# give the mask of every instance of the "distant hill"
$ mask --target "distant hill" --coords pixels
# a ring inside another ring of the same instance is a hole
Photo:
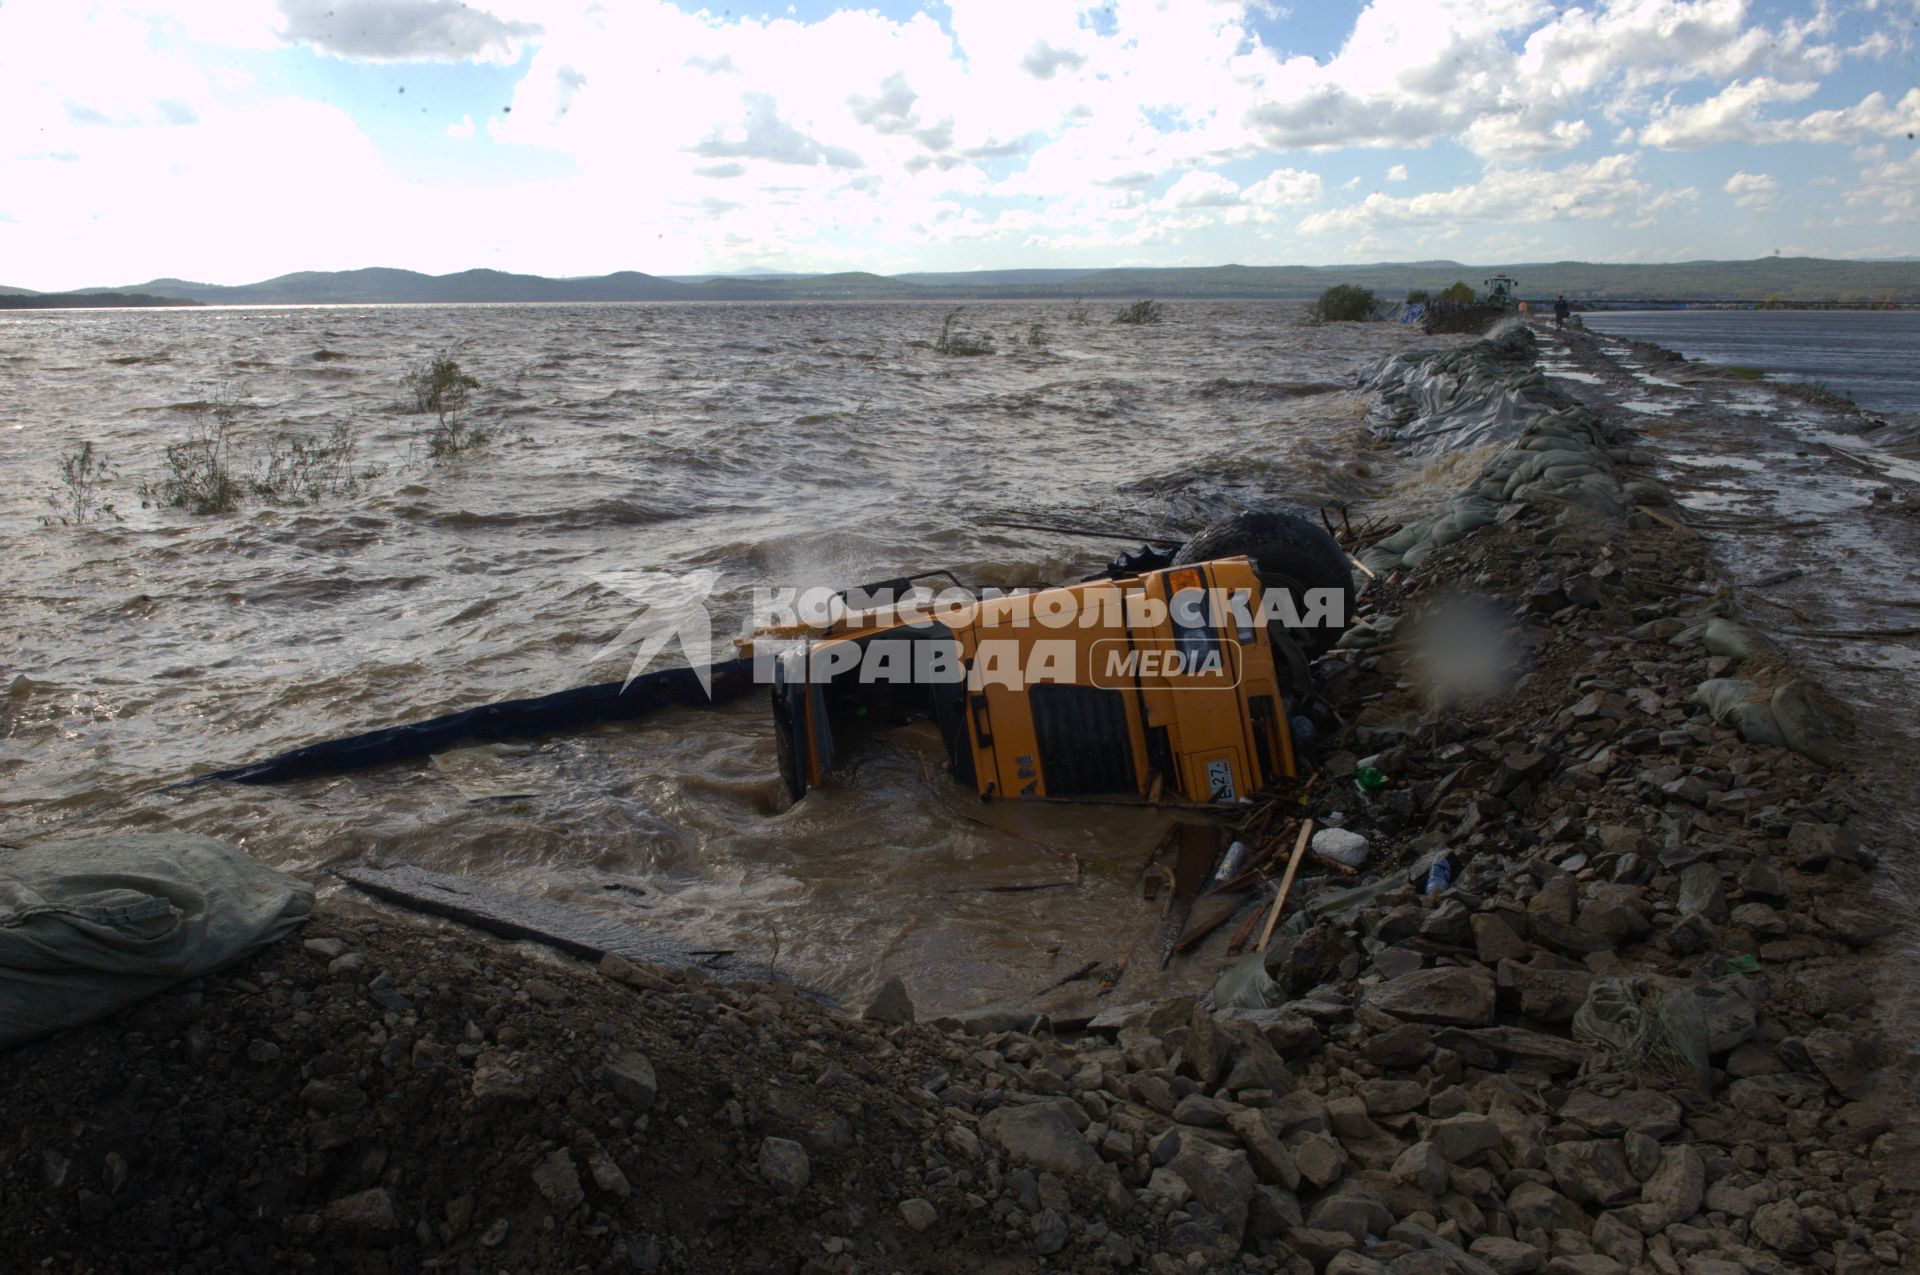
[[[903,281],[925,286],[961,289],[1063,284],[1101,271],[1091,268],[1077,269],[1027,269],[983,270],[960,272],[906,273],[892,277]]]
[[[495,303],[857,299],[933,301],[1081,297],[1089,299],[1188,298],[1305,299],[1341,283],[1368,288],[1389,300],[1415,288],[1435,290],[1461,279],[1477,287],[1491,274],[1517,276],[1521,297],[1548,298],[1561,291],[1575,301],[1602,302],[1670,300],[1816,302],[1920,301],[1920,260],[1864,261],[1771,257],[1754,260],[1640,264],[1560,262],[1469,265],[1451,261],[1314,266],[996,270],[965,272],[782,274],[770,272],[665,278],[627,270],[602,276],[557,279],[483,269],[438,276],[381,267],[340,272],[300,272],[248,285],[221,286],[168,278],[117,289],[82,289],[68,296],[135,294],[213,304]]]
[[[117,307],[164,308],[196,306],[198,302],[138,292],[103,291],[99,292],[45,294],[10,288],[0,288],[0,310],[38,310]]]
[[[340,272],[298,272],[252,284],[236,286],[211,285],[175,279],[158,279],[136,286],[139,291],[160,292],[208,304],[324,304],[633,301],[695,299],[699,294],[686,286],[632,271],[585,278],[557,279],[480,269],[438,276],[391,268],[371,268]]]

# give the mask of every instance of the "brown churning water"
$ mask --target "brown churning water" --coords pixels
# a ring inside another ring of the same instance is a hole
[[[1020,1000],[1087,961],[1114,959],[1145,917],[1136,872],[1162,825],[1134,810],[979,803],[908,733],[845,757],[842,781],[785,810],[761,699],[358,775],[255,789],[216,784],[163,794],[163,784],[322,739],[625,674],[629,651],[606,652],[636,607],[595,578],[634,569],[712,570],[723,639],[747,625],[755,586],[845,586],[936,566],[981,583],[1059,582],[1096,570],[1122,544],[986,526],[997,513],[1130,528],[1191,528],[1242,505],[1347,500],[1417,509],[1458,475],[1406,473],[1364,441],[1358,372],[1419,336],[1395,324],[1308,326],[1298,304],[1172,303],[1159,327],[1114,326],[1106,304],[1076,324],[1066,302],[974,305],[961,319],[996,342],[992,357],[942,357],[931,350],[945,308],[926,304],[376,307],[33,314],[0,319],[0,427],[10,480],[0,494],[6,548],[0,644],[0,840],[175,827],[239,840],[262,859],[309,873],[372,853],[605,909],[705,947],[732,947],[853,997],[886,972],[905,975],[924,1011]],[[360,492],[302,508],[249,503],[227,517],[141,507],[137,492],[189,420],[175,405],[211,398],[222,380],[243,403],[242,433],[356,426],[362,462],[384,467]],[[471,413],[497,440],[473,456],[436,466],[419,446],[424,418],[394,413],[405,369],[444,349],[482,382]],[[120,522],[43,527],[60,458],[88,439],[114,463]],[[1076,887],[989,895],[979,885],[1068,880]]]

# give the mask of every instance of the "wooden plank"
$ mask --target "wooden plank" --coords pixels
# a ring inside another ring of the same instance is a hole
[[[1203,889],[1211,877],[1220,852],[1219,829],[1213,825],[1192,823],[1178,824],[1179,837],[1176,843],[1174,876],[1176,893],[1182,898],[1192,899]]]
[[[1255,951],[1265,952],[1270,942],[1271,936],[1289,893],[1313,829],[1314,821],[1308,818],[1302,825],[1293,849],[1279,889],[1265,923]]]
[[[1677,530],[1697,538],[1701,535],[1694,527],[1653,506],[1641,504],[1636,506],[1637,510],[1656,522],[1673,530]]]
[[[1262,915],[1262,909],[1255,907],[1247,911],[1243,920],[1230,937],[1226,954],[1231,957],[1239,955],[1244,949]]]
[[[594,962],[611,952],[636,962],[671,968],[698,968],[719,979],[768,979],[776,976],[770,970],[726,953],[703,951],[586,909],[498,890],[469,879],[406,865],[384,868],[358,865],[337,870],[337,875],[356,888],[391,903],[458,922],[503,938],[537,942]],[[831,1000],[811,991],[815,999]]]
[[[1184,932],[1175,944],[1175,951],[1183,953],[1200,944],[1216,930],[1235,917],[1249,900],[1243,893],[1239,897],[1214,893],[1205,896],[1196,904],[1195,913]]]

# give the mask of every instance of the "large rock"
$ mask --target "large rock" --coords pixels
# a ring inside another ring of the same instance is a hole
[[[1290,1192],[1298,1188],[1302,1176],[1292,1155],[1276,1137],[1262,1112],[1241,1108],[1229,1115],[1228,1124],[1239,1139],[1253,1170],[1262,1181],[1276,1185]]]
[[[1846,862],[1863,863],[1867,856],[1861,851],[1857,839],[1842,826],[1831,824],[1797,823],[1790,828],[1786,846],[1787,857],[1802,870],[1816,870],[1824,868],[1830,860],[1838,859]]]
[[[888,1024],[911,1024],[915,1022],[915,1010],[902,979],[897,975],[893,975],[880,987],[863,1013],[865,1019]]]
[[[1680,886],[1677,901],[1679,911],[1684,915],[1699,915],[1711,922],[1720,922],[1726,919],[1728,912],[1723,878],[1718,868],[1712,863],[1703,862],[1690,865],[1680,873]]]
[[[1709,1053],[1718,1054],[1731,1050],[1751,1038],[1759,1023],[1756,1008],[1736,987],[1724,981],[1693,986],[1702,1024],[1707,1031]]]
[[[1060,1101],[999,1106],[981,1120],[980,1132],[1016,1159],[1064,1176],[1091,1172],[1101,1161]]]
[[[1215,1128],[1224,1127],[1228,1122],[1228,1115],[1234,1110],[1234,1105],[1208,1096],[1195,1091],[1178,1100],[1171,1117],[1177,1124]]]
[[[1295,1163],[1302,1178],[1316,1188],[1325,1188],[1338,1179],[1345,1170],[1347,1157],[1343,1149],[1326,1133],[1314,1133],[1301,1140],[1292,1150]]]
[[[1621,1142],[1615,1138],[1563,1142],[1549,1146],[1546,1157],[1548,1170],[1564,1194],[1576,1201],[1608,1206],[1638,1195],[1640,1184],[1627,1162]]]
[[[1427,1195],[1437,1197],[1445,1192],[1449,1181],[1449,1163],[1431,1141],[1423,1141],[1411,1145],[1396,1158],[1391,1168],[1392,1176],[1398,1181],[1412,1186]]]
[[[1613,1258],[1603,1254],[1593,1253],[1589,1254],[1568,1254],[1553,1258],[1542,1270],[1541,1275],[1628,1275],[1628,1268]]]
[[[1219,1147],[1198,1138],[1187,1138],[1168,1167],[1190,1187],[1194,1198],[1219,1218],[1230,1234],[1237,1238],[1244,1233],[1250,1201],[1256,1184],[1255,1175],[1246,1155],[1240,1151]]]
[[[1585,1231],[1590,1228],[1590,1222],[1581,1207],[1554,1189],[1538,1182],[1527,1181],[1515,1188],[1508,1197],[1507,1207],[1517,1226],[1531,1229],[1549,1235],[1557,1230],[1570,1229]]]
[[[1594,976],[1586,969],[1563,969],[1525,964],[1510,960],[1501,962],[1497,971],[1497,983],[1500,988],[1519,993],[1521,1012],[1528,1018],[1548,1023],[1569,1023],[1587,998]]]
[[[774,1187],[781,1195],[790,1197],[798,1194],[809,1184],[811,1173],[810,1161],[806,1151],[799,1143],[786,1138],[768,1137],[762,1140],[758,1152],[758,1170],[760,1177]]]
[[[1472,934],[1477,955],[1481,963],[1491,967],[1503,960],[1524,958],[1531,950],[1529,946],[1503,918],[1492,912],[1474,913],[1471,919]]]
[[[657,1097],[657,1080],[653,1067],[646,1055],[636,1050],[626,1049],[614,1054],[605,1065],[602,1073],[607,1086],[629,1111],[637,1114],[650,1111]]]
[[[1802,1040],[1801,1045],[1808,1059],[1842,1096],[1856,1101],[1866,1099],[1873,1090],[1873,1076],[1858,1038],[1849,1033],[1833,1029],[1821,1029],[1810,1033]]]
[[[1258,1033],[1241,1028],[1224,1081],[1224,1087],[1236,1093],[1244,1089],[1264,1090],[1276,1095],[1285,1095],[1297,1088],[1297,1081],[1272,1045]]]
[[[1306,1220],[1309,1227],[1320,1230],[1338,1231],[1350,1236],[1356,1246],[1365,1244],[1369,1236],[1384,1236],[1395,1220],[1374,1188],[1358,1181],[1348,1181],[1316,1202],[1308,1211]]]
[[[570,1151],[563,1147],[539,1161],[532,1170],[531,1177],[536,1188],[553,1209],[556,1216],[565,1217],[584,1201],[584,1191]]]
[[[1514,1239],[1486,1234],[1472,1241],[1469,1252],[1492,1268],[1497,1275],[1531,1275],[1547,1261],[1547,1254],[1538,1247]]]
[[[1464,1165],[1501,1145],[1502,1133],[1499,1123],[1493,1117],[1467,1113],[1433,1121],[1427,1128],[1426,1139],[1449,1164]]]
[[[396,1209],[390,1192],[384,1188],[374,1188],[333,1200],[326,1207],[324,1215],[328,1225],[344,1232],[363,1243],[382,1243],[393,1238],[399,1230]]]
[[[1491,1025],[1494,1021],[1496,991],[1493,979],[1483,970],[1454,967],[1415,971],[1365,989],[1362,1006],[1414,1021],[1471,1027]]]
[[[1678,1102],[1666,1094],[1654,1090],[1638,1089],[1607,1096],[1589,1092],[1581,1092],[1570,1097],[1560,1110],[1561,1117],[1601,1136],[1617,1136],[1632,1130],[1657,1140],[1668,1137],[1680,1128],[1682,1109]]]
[[[1183,1066],[1208,1092],[1216,1088],[1226,1069],[1227,1057],[1233,1043],[1231,1037],[1206,1009],[1196,1004],[1190,1014],[1186,1039],[1181,1048]]]
[[[1662,1148],[1660,1162],[1641,1189],[1642,1202],[1662,1209],[1669,1223],[1684,1223],[1698,1212],[1706,1189],[1705,1161],[1691,1145]]]
[[[1303,1225],[1303,1217],[1298,1200],[1293,1194],[1271,1185],[1261,1185],[1256,1187],[1250,1199],[1247,1224],[1247,1237],[1256,1240],[1273,1239]]]
[[[1820,1244],[1797,1203],[1789,1197],[1761,1207],[1754,1213],[1751,1225],[1752,1234],[1773,1249],[1792,1256],[1802,1257],[1812,1254]]]

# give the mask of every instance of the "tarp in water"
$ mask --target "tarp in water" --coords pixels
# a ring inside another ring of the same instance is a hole
[[[258,863],[237,848],[214,839],[186,834],[122,834],[45,843],[0,855],[0,1047],[9,1047],[55,1031],[92,1021],[179,983],[215,971],[283,937],[305,921],[313,905],[312,885]]]
[[[219,780],[250,784],[266,784],[315,775],[350,772],[400,760],[419,758],[465,745],[577,729],[607,721],[630,720],[667,706],[699,707],[727,702],[755,689],[753,661],[738,659],[710,666],[706,687],[691,667],[654,671],[626,682],[611,682],[570,689],[539,697],[497,702],[422,721],[310,745],[255,763],[222,770],[183,781],[183,785]]]

